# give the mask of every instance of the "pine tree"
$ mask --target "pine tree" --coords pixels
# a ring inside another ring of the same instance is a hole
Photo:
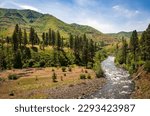
[[[57,49],[60,50],[61,48],[61,37],[59,31],[57,31],[57,42],[56,46],[57,44]]]
[[[19,39],[18,41],[19,37],[18,34],[19,36],[19,27],[17,23],[16,25],[12,36],[13,50],[16,51],[18,50],[18,44],[19,42],[18,43]]]
[[[43,50],[44,50],[46,42],[45,43],[46,37],[44,32],[43,32],[42,36],[43,44],[42,42],[43,46]]]
[[[83,39],[84,41],[82,53],[82,61],[86,66],[87,68],[88,59],[89,61],[88,50],[88,38],[87,40],[85,33]]]
[[[2,50],[2,48],[0,48],[0,70],[3,70],[6,69],[7,66],[5,58],[6,57],[3,50]],[[1,46],[0,46],[1,47]]]
[[[146,31],[143,32],[142,35],[140,42],[141,48],[141,56],[144,61],[150,60],[150,23],[148,27],[146,30]]]
[[[52,45],[52,32],[50,28],[49,31],[48,36],[49,38],[48,45]]]
[[[30,30],[29,38],[33,48],[34,44],[34,43],[35,39],[34,41],[35,37],[35,33],[34,28],[31,27]]]
[[[123,36],[122,41],[122,54],[123,58],[122,56],[123,60],[122,59],[123,63],[127,64],[126,63],[127,55],[127,49],[128,45],[125,39],[124,38]]]
[[[28,42],[27,37],[26,29],[24,29],[24,35],[23,40],[24,48]]]
[[[132,35],[130,39],[130,46],[129,44],[130,49],[133,54],[134,61],[136,61],[137,54],[138,50],[138,38],[137,31],[135,29],[132,33]]]
[[[73,35],[71,34],[70,33],[69,44],[70,49],[73,49],[73,43],[74,43],[73,39]]]
[[[19,28],[19,32],[18,36],[19,46],[21,50],[22,38],[22,32],[21,28]]]
[[[52,45],[54,48],[56,41],[56,36],[54,31],[52,29],[52,39],[51,37],[52,41]]]
[[[22,68],[22,65],[21,54],[19,50],[15,53],[14,54],[14,60],[13,67],[18,69]]]
[[[45,43],[46,47],[49,43],[49,37],[48,33],[46,33],[46,38]]]
[[[93,59],[95,55],[94,43],[92,39],[91,38],[89,45],[89,53],[88,51],[89,55],[90,62],[94,62]]]

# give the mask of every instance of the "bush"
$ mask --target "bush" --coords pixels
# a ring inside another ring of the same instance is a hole
[[[35,60],[31,59],[29,61],[29,67],[32,67],[34,64]]]
[[[53,82],[57,82],[57,76],[55,72],[54,72],[52,76],[52,80]]]
[[[0,78],[0,82],[1,82],[5,81],[5,79],[1,77]]]
[[[69,72],[72,72],[72,68],[70,66],[68,69]]]
[[[86,79],[86,75],[84,74],[80,74],[80,79]]]
[[[144,67],[144,69],[148,72],[150,72],[150,61],[146,61]]]
[[[62,72],[66,72],[66,67],[62,67]]]
[[[103,71],[102,71],[101,67],[99,67],[96,72],[96,77],[99,78],[103,77],[104,75]]]
[[[87,67],[87,69],[92,69],[93,67],[93,63],[92,62],[88,62]]]
[[[87,69],[86,71],[85,69],[85,73],[88,73]]]
[[[16,74],[12,74],[8,76],[8,79],[11,80],[17,80],[19,78]]]
[[[40,67],[44,67],[45,66],[45,62],[46,61],[42,60],[39,62]]]
[[[28,63],[24,63],[23,66],[23,68],[28,68]]]
[[[88,73],[87,79],[91,79],[91,75],[89,74]]]
[[[14,96],[14,91],[10,91],[9,96]]]

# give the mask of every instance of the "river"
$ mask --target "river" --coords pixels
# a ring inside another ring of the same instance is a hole
[[[121,68],[116,67],[114,61],[115,57],[111,56],[110,56],[105,60],[103,61],[101,65],[105,75],[106,81],[106,83],[101,89],[89,96],[87,97],[90,99],[95,99],[93,98],[98,99],[130,99],[131,92],[134,90],[134,85],[130,78],[130,76],[128,72],[128,71],[125,70]]]

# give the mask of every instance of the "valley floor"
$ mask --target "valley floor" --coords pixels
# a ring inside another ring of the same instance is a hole
[[[76,66],[72,68],[72,71],[68,71],[68,67],[64,73],[61,68],[55,68],[51,67],[47,68],[38,68],[20,69],[8,70],[1,72],[0,73],[0,77],[4,79],[4,81],[0,81],[0,98],[5,99],[11,99],[9,98],[15,99],[13,98],[20,99],[35,99],[33,98],[42,99],[52,99],[50,98],[57,99],[64,99],[81,98],[84,96],[89,95],[101,88],[105,83],[105,78],[96,78],[94,70],[86,69],[83,67],[78,67]],[[11,74],[15,74],[19,76],[20,76],[20,78],[16,80],[8,80],[8,75],[10,75]],[[91,75],[91,79],[80,79],[80,74]],[[52,76],[53,72],[55,72],[57,76],[57,82],[53,82],[52,80]]]

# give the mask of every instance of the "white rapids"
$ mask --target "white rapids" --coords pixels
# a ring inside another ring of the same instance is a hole
[[[129,99],[130,97],[130,95],[134,88],[134,85],[130,79],[130,75],[129,75],[128,71],[125,70],[121,68],[116,67],[114,63],[114,61],[115,57],[111,56],[110,56],[105,60],[103,61],[101,65],[105,75],[105,78],[107,78],[107,81],[105,85],[98,91],[92,95],[91,95],[86,98],[95,99]]]

